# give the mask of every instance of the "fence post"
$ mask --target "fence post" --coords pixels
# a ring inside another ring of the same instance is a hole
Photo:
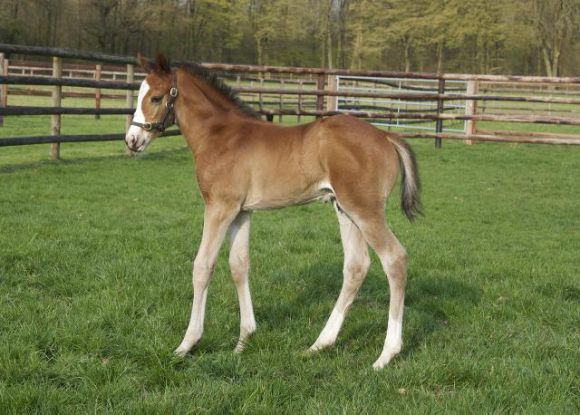
[[[7,107],[8,84],[0,84],[0,107]],[[0,75],[8,75],[8,60],[3,53],[0,53]],[[0,115],[0,127],[4,125],[4,117]]]
[[[477,129],[476,120],[471,119],[466,121],[465,132],[467,138],[464,142],[469,145],[475,144],[473,140],[468,138],[476,133]],[[477,111],[477,100],[466,100],[465,114],[469,116],[474,116]],[[466,95],[474,95],[478,93],[479,85],[478,81],[474,80],[467,81]]]
[[[101,106],[101,89],[96,87],[95,92],[95,108],[96,110],[100,110]],[[100,81],[101,79],[102,65],[97,63],[95,73],[95,79],[96,81]],[[100,114],[95,114],[95,119],[100,119]]]
[[[126,91],[126,100],[127,108],[132,109],[134,108],[134,97],[132,88]],[[134,64],[127,64],[127,68],[126,83],[134,83]],[[131,124],[132,119],[132,115],[128,115],[126,118],[126,126],[125,131],[129,131],[128,130]]]
[[[299,125],[301,122],[301,114],[303,109],[302,100],[302,94],[298,94],[298,112],[297,121]],[[299,88],[301,92],[303,89],[303,80],[299,80]]]
[[[51,134],[54,136],[60,136],[61,132],[61,115],[51,115]],[[61,107],[62,95],[62,86],[54,86],[52,93],[52,106],[56,108]],[[58,57],[53,57],[53,71],[52,73],[53,77],[58,79],[62,78],[62,58]],[[51,143],[51,160],[57,160],[60,158],[60,142]]]
[[[442,143],[441,134],[443,130],[443,120],[439,118],[436,121],[436,129],[435,148],[442,148]],[[438,117],[443,113],[444,109],[444,101],[441,99],[437,99],[437,115]],[[441,95],[445,93],[445,79],[439,79],[438,84],[438,94]]]
[[[338,76],[334,75],[328,75],[327,79],[328,83],[328,86],[327,90],[331,92],[337,92],[338,88]],[[338,96],[327,96],[327,105],[326,107],[327,111],[338,111]]]
[[[263,96],[261,91],[263,90],[264,86],[264,80],[263,73],[259,73],[260,79],[260,91],[258,95],[259,105],[259,110],[262,111],[263,109]],[[274,116],[273,114],[266,114],[266,118],[268,122],[273,122]]]
[[[284,100],[283,94],[280,94],[279,97],[279,112],[280,110],[279,118],[279,122],[281,125],[282,121],[282,112]],[[283,91],[284,87],[285,83],[283,79],[280,82],[280,86]]]
[[[326,81],[326,75],[324,74],[319,74],[317,78],[317,90],[324,90]],[[316,111],[322,111],[324,110],[324,106],[325,96],[323,95],[318,95],[316,99]],[[321,116],[317,114],[316,118],[321,118]]]

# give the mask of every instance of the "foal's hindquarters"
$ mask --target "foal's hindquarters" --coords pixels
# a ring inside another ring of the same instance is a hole
[[[251,177],[247,182],[236,180],[228,182],[229,188],[243,188],[243,202],[238,206],[230,201],[236,197],[207,196],[202,240],[194,264],[193,278],[194,296],[191,320],[184,338],[176,353],[185,354],[201,339],[208,285],[220,245],[229,229],[231,237],[230,265],[240,304],[240,338],[235,350],[242,351],[245,343],[256,327],[248,283],[250,212],[254,208],[279,207],[323,198],[332,200],[337,214],[344,253],[343,284],[338,299],[329,319],[318,338],[309,350],[316,351],[331,345],[335,342],[347,312],[366,276],[370,263],[367,244],[377,253],[387,277],[390,289],[390,301],[387,333],[382,353],[372,367],[382,369],[402,348],[402,325],[406,276],[406,252],[387,225],[384,212],[386,200],[396,181],[400,164],[403,171],[403,205],[410,218],[418,207],[419,185],[414,156],[409,146],[397,138],[353,117],[337,116],[318,121],[307,126],[287,128],[257,123],[253,141],[244,143],[236,163],[250,171],[236,171],[236,178]],[[209,177],[204,170],[204,177],[197,176],[203,193],[205,185],[201,182]],[[233,152],[237,147],[234,141],[229,147]],[[281,198],[280,186],[288,195]],[[263,133],[264,141],[260,141],[258,131]]]
[[[396,137],[387,135],[369,124],[358,121],[355,134],[350,123],[345,127],[339,122],[330,128],[330,134],[323,149],[326,154],[326,168],[335,197],[334,204],[340,227],[341,239],[344,251],[343,284],[337,301],[328,321],[318,338],[309,350],[315,351],[334,344],[346,314],[366,276],[370,263],[367,244],[377,253],[387,277],[390,289],[390,301],[387,333],[382,353],[373,365],[375,369],[383,368],[402,348],[402,325],[406,279],[406,251],[387,225],[384,211],[386,200],[395,183],[399,168],[399,160],[403,161],[410,155],[409,161],[414,161],[410,148]],[[405,179],[412,179],[411,175],[415,175],[414,166],[407,165],[410,174]]]

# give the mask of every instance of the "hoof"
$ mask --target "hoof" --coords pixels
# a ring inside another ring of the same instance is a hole
[[[173,353],[177,356],[180,357],[184,357],[188,354],[189,350],[180,347],[176,349],[175,349]]]
[[[383,352],[379,358],[372,365],[373,369],[377,371],[382,369],[400,352],[398,351],[390,351],[388,352]]]
[[[174,350],[174,354],[178,356],[183,357],[187,355],[198,343],[199,342],[195,342],[194,344],[190,346],[182,344],[176,349]]]
[[[253,326],[248,329],[247,329],[240,334],[240,337],[237,344],[234,349],[234,353],[238,354],[244,351],[250,339],[253,335],[256,330],[256,328],[255,323]]]
[[[303,354],[303,355],[307,356],[311,356],[315,354],[320,350],[318,349],[313,346],[311,346],[311,347],[304,351]]]
[[[235,354],[239,354],[243,352],[245,350],[246,344],[245,342],[239,341],[235,347],[233,351]]]
[[[315,353],[323,350],[333,345],[334,343],[323,344],[321,343],[315,343],[308,349],[308,353]]]

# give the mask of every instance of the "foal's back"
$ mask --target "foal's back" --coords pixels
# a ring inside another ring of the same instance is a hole
[[[259,122],[253,123],[248,135],[239,137],[240,142],[232,145],[232,151],[236,153],[237,179],[246,192],[244,207],[249,210],[278,207],[307,202],[325,197],[329,192],[338,193],[347,205],[350,199],[357,198],[362,202],[382,205],[396,178],[398,166],[397,154],[386,133],[365,122],[347,115],[340,115],[293,127],[283,127]]]

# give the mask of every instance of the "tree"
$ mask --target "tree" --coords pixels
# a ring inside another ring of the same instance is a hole
[[[218,61],[298,66],[317,66],[432,71],[490,72],[558,75],[562,73],[577,74],[580,46],[580,0],[403,0],[0,0],[0,42],[65,47],[132,55],[138,52],[151,55],[160,50],[176,59],[203,61]]]
[[[21,0],[5,0],[0,8],[0,40],[7,43],[13,43],[18,42],[22,35],[25,26],[20,24],[20,14],[23,7]]]
[[[432,16],[426,12],[432,2],[425,0],[410,1],[406,0],[391,0],[388,7],[385,7],[383,15],[383,25],[384,29],[381,31],[385,41],[397,46],[402,51],[403,59],[403,70],[407,72],[411,71],[412,60],[413,54],[428,43],[426,35],[429,31],[430,25],[433,20]]]
[[[275,0],[250,0],[249,13],[249,19],[253,37],[255,42],[257,57],[257,64],[262,65],[268,63],[267,48],[268,44],[275,35],[278,22],[277,14],[275,8]]]
[[[381,52],[387,45],[385,39],[384,29],[387,24],[384,17],[385,10],[389,8],[391,4],[378,0],[350,0],[348,6],[348,24],[347,29],[349,32],[350,44],[351,68],[361,69],[364,66],[368,67],[371,66],[378,67],[380,62]]]
[[[547,76],[558,76],[560,72],[560,65],[562,53],[567,49],[571,49],[571,43],[578,30],[577,27],[580,22],[578,16],[580,13],[580,0],[524,0],[523,5],[528,12],[527,16],[533,28],[545,67]]]

